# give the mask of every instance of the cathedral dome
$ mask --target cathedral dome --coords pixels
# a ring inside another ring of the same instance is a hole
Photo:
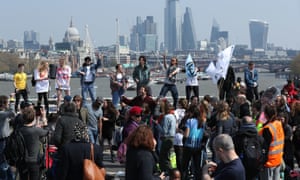
[[[67,42],[75,41],[79,41],[80,40],[80,36],[79,32],[77,28],[73,26],[72,19],[70,25],[68,28],[65,33],[64,41]]]

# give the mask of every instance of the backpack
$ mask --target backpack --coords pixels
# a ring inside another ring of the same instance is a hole
[[[23,136],[19,129],[15,129],[12,133],[6,140],[6,145],[4,151],[5,156],[8,163],[8,164],[13,165],[18,165],[24,163],[27,153],[26,144]]]
[[[123,142],[122,142],[119,147],[117,151],[117,159],[120,163],[121,164],[125,163],[126,161],[127,144]]]
[[[242,140],[242,144],[241,146],[242,150],[240,156],[240,158],[245,168],[248,172],[257,173],[263,169],[264,165],[267,160],[268,156],[266,151],[263,147],[263,137],[257,135],[254,137],[249,137],[245,136]]]
[[[33,73],[31,80],[32,87],[35,87],[36,83],[36,81],[34,77],[34,75]]]

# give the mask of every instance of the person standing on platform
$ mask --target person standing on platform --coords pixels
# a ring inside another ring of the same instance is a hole
[[[96,100],[86,106],[86,107],[88,111],[88,118],[87,123],[88,131],[90,142],[94,144],[98,142],[98,137],[101,138],[102,138],[102,122],[103,114],[102,107],[101,107],[104,101],[105,100],[101,97],[97,97]]]
[[[244,75],[244,79],[247,87],[246,92],[247,99],[251,102],[253,102],[253,100],[258,100],[259,97],[258,92],[258,72],[256,68],[255,70],[255,65],[251,60],[248,64],[248,68],[245,69]]]
[[[56,76],[55,87],[57,91],[57,107],[59,108],[60,105],[62,100],[62,93],[64,90],[65,95],[70,96],[70,86],[71,72],[71,68],[66,62],[66,58],[65,56],[61,56],[59,60],[59,65],[56,71]]]
[[[229,66],[227,70],[227,73],[225,79],[224,78],[220,78],[218,82],[219,92],[219,98],[220,100],[224,100],[226,97],[226,101],[231,98],[233,97],[233,89],[235,82],[235,74],[234,70],[232,66]]]
[[[34,70],[34,79],[36,82],[36,86],[35,84],[36,90],[37,95],[38,93],[38,97],[37,106],[41,106],[42,100],[43,99],[44,99],[44,103],[47,114],[49,114],[49,105],[48,98],[49,84],[49,80],[48,76],[49,72],[49,66],[48,62],[44,61],[41,61],[38,66],[37,69]]]
[[[94,87],[94,82],[96,77],[97,69],[100,67],[101,63],[101,59],[99,59],[97,60],[97,64],[92,64],[92,61],[90,57],[88,56],[84,58],[84,62],[82,66],[83,67],[80,67],[78,72],[81,76],[81,83],[82,93],[83,103],[85,106],[87,99],[87,93],[89,93],[91,98],[91,101],[94,102],[96,98],[95,99],[96,93]]]
[[[161,97],[165,97],[169,90],[170,91],[171,91],[172,96],[173,100],[173,105],[176,110],[176,107],[178,99],[178,92],[176,84],[176,76],[178,72],[178,62],[177,58],[173,57],[172,56],[171,61],[169,67],[167,67],[166,60],[166,56],[164,56],[164,68],[168,70],[166,70],[166,75],[163,87],[161,89],[159,96]]]
[[[18,64],[18,73],[17,71],[14,75],[14,82],[13,82],[15,89],[15,112],[17,113],[19,109],[18,106],[19,106],[20,98],[21,94],[25,102],[28,101],[27,83],[27,76],[24,70],[25,65],[22,63],[20,64]]]
[[[110,87],[112,91],[112,102],[115,108],[117,108],[119,105],[121,96],[125,93],[128,83],[127,76],[126,78],[125,72],[124,72],[121,64],[118,64],[114,67],[116,68],[116,72],[113,73],[110,78]]]
[[[147,64],[146,57],[144,56],[140,56],[139,59],[139,63],[134,69],[132,76],[133,80],[135,81],[137,86],[136,91],[137,95],[139,95],[139,89],[143,86],[148,86],[150,81],[150,70]],[[150,92],[149,92],[151,96],[152,94],[150,87],[148,87]]]
[[[200,97],[199,96],[199,91],[198,74],[197,76],[198,69],[199,68],[195,67],[194,61],[192,59],[190,55],[188,55],[188,59],[187,57],[185,64],[186,76],[186,98],[189,103],[191,100],[191,92],[193,92],[194,96]]]

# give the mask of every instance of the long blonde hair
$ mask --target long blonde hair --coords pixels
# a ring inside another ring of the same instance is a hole
[[[40,62],[37,68],[38,72],[48,71],[49,69],[49,65],[47,61],[40,61]]]
[[[230,116],[229,107],[228,103],[224,101],[220,101],[218,105],[217,106],[217,119],[220,120],[228,120]]]

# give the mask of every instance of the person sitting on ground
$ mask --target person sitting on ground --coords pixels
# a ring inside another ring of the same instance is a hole
[[[221,162],[217,164],[214,162],[209,162],[205,165],[203,166],[202,171],[202,179],[205,180],[212,180],[210,179],[219,180],[223,180],[227,179],[234,180],[245,180],[245,170],[243,165],[241,161],[235,151],[233,141],[231,137],[227,134],[220,134],[214,139],[213,144],[213,148],[215,152],[215,153],[220,161]]]

